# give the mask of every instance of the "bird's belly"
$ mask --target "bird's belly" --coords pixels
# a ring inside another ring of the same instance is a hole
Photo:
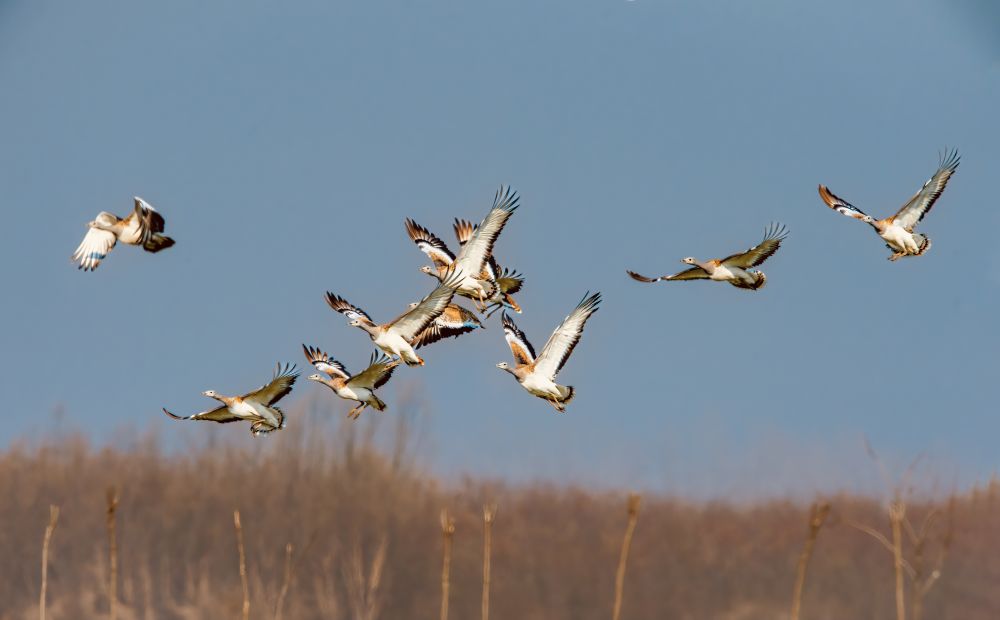
[[[908,252],[916,251],[919,248],[913,238],[912,234],[901,227],[893,225],[886,229],[884,233],[879,234],[893,250]]]
[[[740,277],[735,273],[735,270],[719,265],[710,276],[710,280],[723,281],[727,281],[737,279]]]
[[[122,243],[133,245],[138,245],[141,241],[140,227],[137,221],[133,221],[124,227],[118,238]]]
[[[374,340],[375,344],[385,351],[393,355],[400,355],[400,351],[412,348],[400,335],[391,330],[381,334]]]
[[[365,388],[344,386],[339,392],[338,390],[338,396],[345,399],[363,402],[367,401],[371,395],[371,392]]]
[[[269,408],[261,403],[259,403],[252,401],[245,401],[245,404],[249,405],[254,412],[255,416],[266,421],[269,424],[274,427],[278,427],[279,426],[277,418]]]
[[[544,377],[534,374],[526,376],[521,385],[527,390],[533,394],[545,397],[558,396],[558,391],[554,382]]]
[[[231,413],[236,416],[245,419],[260,417],[256,409],[249,403],[245,401],[242,401],[228,408]]]

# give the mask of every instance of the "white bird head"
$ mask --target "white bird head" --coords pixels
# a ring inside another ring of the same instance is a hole
[[[362,325],[362,322],[358,319],[354,319],[349,322],[349,325],[354,327],[358,327]]]
[[[507,362],[501,362],[497,364],[496,363],[496,367],[500,369],[507,370],[509,369],[509,366]]]
[[[312,374],[307,377],[308,380],[317,381],[322,381],[322,379],[321,375],[317,374]]]
[[[696,263],[696,259],[692,257],[686,257],[681,260],[681,262],[686,264],[693,265]]]
[[[203,392],[204,396],[213,398],[217,397],[217,393],[213,390],[207,390]]]
[[[862,218],[863,222],[871,224],[875,221],[874,218],[868,215],[864,215]]]
[[[433,271],[432,267],[426,265],[419,268],[421,272],[429,275],[433,275]]]

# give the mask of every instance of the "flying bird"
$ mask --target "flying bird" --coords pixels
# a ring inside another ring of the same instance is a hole
[[[379,352],[373,353],[367,368],[356,375],[350,375],[343,364],[331,358],[320,349],[302,344],[307,360],[319,371],[326,374],[329,378],[325,378],[320,374],[309,375],[308,379],[326,385],[341,399],[357,401],[359,405],[348,412],[348,418],[357,419],[365,407],[370,407],[380,412],[386,410],[386,405],[373,391],[384,385],[391,377],[396,367],[400,364],[400,360],[391,360]]]
[[[285,427],[285,416],[281,409],[273,405],[291,391],[299,374],[294,365],[286,364],[284,367],[279,363],[270,382],[242,396],[223,396],[212,390],[204,391],[203,395],[222,402],[222,406],[189,416],[178,416],[163,408],[165,414],[176,420],[206,420],[221,423],[227,423],[246,420],[251,422],[250,432],[256,437]]]
[[[415,349],[438,341],[448,337],[455,337],[484,327],[482,323],[473,312],[457,304],[450,303],[440,315],[426,328],[417,336],[413,343]],[[412,310],[419,304],[412,303],[408,305]]]
[[[87,224],[88,232],[70,259],[79,263],[78,268],[87,271],[95,270],[120,240],[124,244],[140,246],[147,251],[155,253],[172,246],[176,242],[171,238],[163,235],[165,220],[149,203],[138,197],[134,197],[134,211],[124,218],[120,218],[108,212],[102,212],[92,221]]]
[[[389,323],[377,324],[363,310],[331,292],[326,292],[326,300],[332,309],[351,319],[349,325],[363,329],[368,334],[377,347],[387,354],[401,359],[408,365],[423,365],[424,361],[415,352],[415,342],[419,335],[443,313],[451,301],[456,289],[461,281],[461,274],[449,273],[435,289],[420,302]]]
[[[762,271],[750,269],[760,266],[779,249],[781,242],[787,237],[788,231],[783,225],[773,224],[765,230],[765,236],[760,243],[744,252],[731,255],[725,258],[699,262],[693,257],[684,258],[680,261],[693,267],[675,274],[650,278],[628,270],[628,275],[637,281],[651,283],[662,281],[707,279],[727,282],[738,288],[753,290],[761,289],[766,283],[766,276]]]
[[[512,269],[501,268],[492,251],[487,260],[485,267],[489,276],[497,285],[499,302],[494,302],[487,308],[486,317],[490,316],[498,309],[509,308],[520,314],[522,310],[513,297],[523,287],[524,277]],[[472,237],[479,226],[469,221],[456,218],[453,227],[455,234],[460,246],[464,246]]]
[[[545,400],[559,412],[564,412],[566,406],[575,396],[575,387],[556,384],[555,379],[581,338],[586,322],[597,309],[601,299],[600,292],[592,295],[588,293],[555,330],[537,357],[532,346],[523,333],[504,311],[502,316],[505,338],[516,362],[513,368],[505,362],[498,363],[497,367],[513,375],[526,391]]]
[[[915,227],[931,209],[941,194],[960,163],[960,158],[957,150],[946,151],[940,156],[938,169],[919,191],[903,205],[895,215],[883,219],[877,220],[835,195],[826,186],[819,184],[818,189],[821,198],[829,207],[842,214],[869,224],[882,239],[893,253],[888,258],[891,262],[903,257],[923,255],[931,246],[931,240],[925,235],[913,231]]]
[[[493,205],[488,214],[462,246],[457,256],[452,253],[441,239],[411,219],[405,220],[407,233],[420,249],[431,258],[434,266],[424,266],[419,270],[442,281],[452,271],[460,276],[457,293],[476,301],[478,309],[484,310],[487,302],[502,302],[500,288],[487,269],[487,264],[495,242],[509,218],[518,207],[518,195],[508,187],[502,187],[496,192]]]

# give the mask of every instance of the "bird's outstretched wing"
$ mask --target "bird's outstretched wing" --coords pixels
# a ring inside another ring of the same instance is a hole
[[[599,292],[592,295],[588,292],[577,306],[564,320],[552,334],[535,362],[535,371],[553,380],[563,366],[582,336],[585,324],[590,317],[597,310],[602,297]]]
[[[268,406],[278,401],[292,391],[293,386],[296,380],[299,375],[294,364],[285,364],[284,367],[279,363],[276,368],[273,378],[270,382],[245,395],[244,399],[256,401]]]
[[[402,361],[400,360],[393,360],[378,351],[372,354],[369,365],[365,370],[349,379],[348,385],[363,387],[371,390],[379,388],[387,382],[391,377],[394,371]]]
[[[443,312],[451,301],[455,291],[462,279],[460,275],[452,271],[447,273],[445,279],[426,297],[414,307],[405,312],[390,323],[392,329],[407,341],[411,342]]]
[[[455,261],[455,257],[443,241],[425,228],[416,223],[414,220],[407,218],[405,222],[407,232],[410,238],[415,242],[419,249],[429,256],[436,267],[448,267]]]
[[[456,337],[482,327],[482,323],[474,313],[456,304],[449,304],[445,311],[414,339],[411,344],[415,348],[428,345],[448,337]]]
[[[943,152],[941,156],[938,169],[922,188],[889,220],[911,232],[913,228],[931,209],[944,190],[949,180],[957,169],[960,159],[957,150]]]
[[[78,268],[87,271],[95,270],[115,246],[118,239],[114,233],[97,228],[91,227],[78,247],[73,254],[71,260],[79,263]],[[112,214],[102,212],[98,217],[108,216],[114,218]]]
[[[653,283],[661,281],[680,280],[688,280],[707,279],[709,276],[707,272],[700,267],[696,266],[674,274],[670,275],[666,275],[650,278],[629,270],[625,271],[631,278],[640,282],[649,283]]]
[[[332,378],[340,377],[346,380],[350,378],[351,376],[345,366],[340,362],[332,358],[326,353],[317,348],[302,344],[303,350],[307,359],[317,370],[326,374]]]
[[[777,223],[773,223],[766,229],[764,239],[755,246],[742,253],[734,254],[725,258],[720,261],[722,265],[738,267],[745,269],[758,266],[764,262],[778,250],[782,241],[788,236],[788,229],[782,225]]]
[[[325,298],[329,306],[334,310],[344,315],[349,319],[354,320],[360,320],[372,325],[374,325],[374,323],[367,313],[358,307],[353,305],[345,299],[330,292],[326,292]]]
[[[868,215],[861,210],[835,195],[824,185],[820,184],[818,187],[819,194],[823,201],[832,209],[846,216],[862,221]]]
[[[525,335],[504,311],[501,316],[505,339],[518,366],[529,365],[535,361],[535,352],[530,342]]]
[[[238,421],[242,419],[229,412],[227,407],[225,405],[212,409],[189,416],[179,416],[164,408],[161,410],[169,417],[176,420],[200,420],[211,421],[219,423],[228,423]]]
[[[518,207],[518,195],[508,187],[501,186],[496,193],[493,205],[486,217],[474,230],[467,242],[463,244],[455,262],[458,268],[468,275],[478,277],[484,270],[487,260],[491,256],[495,242],[509,218]]]

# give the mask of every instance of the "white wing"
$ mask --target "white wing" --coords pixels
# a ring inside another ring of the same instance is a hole
[[[94,270],[115,246],[117,239],[114,233],[97,228],[91,227],[72,256],[72,260],[79,263],[78,268],[88,272]]]
[[[535,371],[548,378],[553,380],[565,363],[580,339],[586,322],[597,309],[601,299],[600,293],[585,297],[552,334],[535,361]]]
[[[960,159],[956,150],[942,154],[938,169],[935,173],[920,189],[891,219],[896,224],[911,232],[913,228],[931,209],[944,190],[949,180],[957,169]]]
[[[412,342],[422,332],[439,316],[443,313],[452,299],[456,288],[461,279],[458,275],[452,273],[426,297],[414,307],[401,315],[390,323],[391,329],[407,341]]]
[[[494,204],[487,216],[473,233],[467,242],[463,244],[456,261],[456,267],[468,276],[477,278],[482,274],[487,260],[492,254],[493,247],[495,242],[509,218],[517,208],[519,199],[516,192],[512,192],[509,186],[505,188],[501,186],[495,196]]]

